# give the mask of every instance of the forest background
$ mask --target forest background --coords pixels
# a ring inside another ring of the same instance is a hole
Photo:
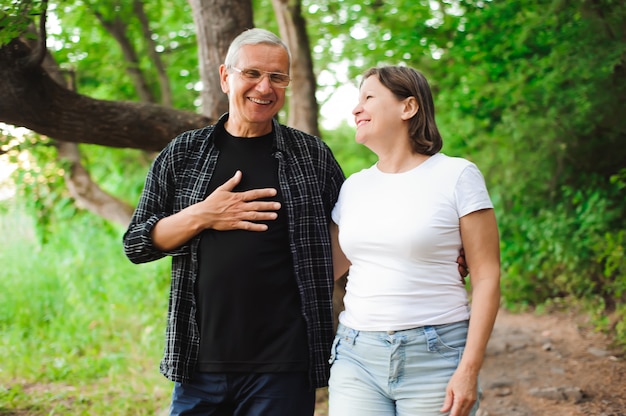
[[[340,86],[359,84],[359,74],[372,65],[405,64],[423,71],[432,85],[446,154],[468,158],[481,167],[495,205],[501,234],[503,307],[513,311],[530,310],[546,313],[559,307],[585,312],[598,330],[610,333],[617,345],[626,346],[626,3],[614,0],[436,1],[380,0],[218,0],[34,1],[0,0],[0,123],[0,164],[12,172],[0,190],[0,364],[0,414],[153,414],[167,406],[172,385],[158,374],[169,288],[169,260],[134,266],[122,254],[121,238],[154,154],[179,132],[211,123],[225,110],[224,97],[216,84],[217,68],[231,39],[248,26],[268,28],[287,40],[295,56],[287,105],[278,117],[285,123],[319,135],[329,144],[347,175],[370,165],[376,160],[367,149],[354,143],[354,124],[344,121],[331,128],[319,127],[319,109]],[[342,105],[346,120],[356,101],[356,93]]]

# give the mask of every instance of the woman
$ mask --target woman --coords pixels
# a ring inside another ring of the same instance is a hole
[[[333,257],[336,277],[342,276],[349,269],[344,305],[331,355],[331,375],[329,385],[329,408],[331,416],[405,415],[418,416],[449,414],[453,416],[474,415],[478,407],[478,375],[499,306],[500,290],[500,262],[498,230],[493,208],[481,173],[474,164],[464,159],[449,157],[441,153],[442,139],[435,122],[433,99],[427,80],[416,70],[405,67],[382,67],[367,70],[360,87],[359,101],[353,112],[357,128],[355,140],[371,149],[379,158],[375,165],[351,176],[344,184],[332,215]],[[467,291],[458,275],[456,259],[462,246],[469,267],[472,299],[471,320]]]

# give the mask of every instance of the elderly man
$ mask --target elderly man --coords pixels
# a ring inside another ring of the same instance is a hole
[[[172,256],[172,276],[167,325],[166,344],[160,372],[175,383],[170,415],[314,415],[315,389],[327,385],[329,370],[328,358],[333,336],[332,298],[333,274],[329,234],[330,214],[344,179],[343,173],[328,147],[318,138],[280,124],[274,118],[285,102],[285,88],[289,85],[290,54],[286,45],[272,33],[261,29],[251,29],[242,33],[231,44],[224,63],[219,69],[222,89],[229,97],[229,111],[214,125],[179,135],[156,158],[148,174],[142,195],[124,238],[125,254],[135,263],[152,261],[168,255]]]

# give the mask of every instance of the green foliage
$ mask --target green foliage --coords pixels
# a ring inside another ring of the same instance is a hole
[[[62,68],[75,74],[76,90],[82,94],[96,98],[114,100],[137,100],[137,91],[127,71],[131,65],[125,57],[118,42],[110,35],[97,18],[96,13],[109,22],[120,21],[125,27],[124,36],[139,58],[139,71],[158,101],[162,93],[154,64],[149,58],[148,49],[152,47],[144,37],[137,17],[131,8],[132,2],[118,2],[116,7],[97,1],[70,1],[56,2],[50,3],[50,13],[56,23],[48,30],[48,46],[54,53],[54,57]],[[144,10],[150,21],[150,28],[156,50],[166,69],[173,97],[173,106],[180,109],[196,110],[197,87],[200,77],[197,69],[197,48],[191,11],[188,2],[180,2],[174,8],[165,0],[143,2]],[[103,66],[103,62],[117,63]],[[167,7],[168,13],[162,13]]]
[[[571,296],[582,298],[588,295],[604,294],[602,269],[596,260],[597,253],[594,249],[601,241],[603,234],[611,230],[612,224],[619,223],[621,208],[615,206],[603,191],[577,191],[570,188],[564,188],[561,193],[560,201],[553,206],[545,206],[534,212],[532,220],[529,219],[530,212],[521,207],[511,212],[505,211],[501,217],[503,270],[507,270],[503,283],[506,302],[513,304],[520,301],[539,304],[553,297]]]
[[[339,2],[327,0],[314,2],[305,0],[302,5],[307,19],[309,32],[316,43],[312,48],[315,60],[322,70],[332,67],[331,63],[350,62],[349,75],[351,79],[358,77],[366,68],[379,65],[405,63],[419,68],[428,74],[428,69],[433,62],[432,56],[439,56],[446,47],[459,22],[458,8],[439,2],[435,10],[433,2],[405,0],[377,1],[360,1],[346,0]]]
[[[353,80],[367,67],[385,64],[405,64],[418,68],[428,77],[435,94],[440,127],[452,153],[474,158],[488,175],[511,191],[544,198],[567,184],[577,186],[587,182],[583,173],[610,176],[623,166],[626,150],[620,143],[626,132],[626,120],[621,115],[621,100],[626,92],[626,44],[623,40],[626,23],[626,6],[610,1],[599,2],[538,0],[527,2],[482,2],[464,1],[439,3],[435,8],[431,2],[410,2],[402,0],[355,2],[347,0],[340,2],[303,2],[312,39],[316,66],[332,73],[337,62],[346,62]],[[519,188],[534,182],[533,192]],[[527,177],[529,181],[518,181],[519,176]]]
[[[355,128],[344,122],[336,128],[328,131],[322,131],[322,136],[324,140],[330,147],[343,170],[345,175],[348,176],[354,173],[370,166],[376,162],[376,156],[368,148],[355,142]]]
[[[601,288],[604,308],[603,312],[612,312],[612,320],[605,323],[600,329],[614,332],[619,343],[626,346],[626,226],[616,227],[604,233],[603,239],[594,246],[594,250],[597,263],[602,269],[603,284]],[[610,179],[622,195],[626,189],[626,168]],[[605,313],[599,315],[605,317]]]
[[[626,121],[615,112],[620,112],[621,99],[626,91],[626,79],[623,75],[626,46],[620,33],[626,21],[626,7],[612,2],[600,2],[604,9],[588,8],[585,2],[534,1],[530,2],[490,2],[481,7],[467,7],[465,30],[459,32],[449,52],[441,61],[447,68],[456,68],[440,78],[441,91],[439,98],[447,124],[467,118],[474,120],[472,124],[462,123],[468,128],[457,133],[472,138],[472,148],[478,152],[486,151],[489,157],[482,158],[486,169],[502,177],[501,182],[513,196],[523,192],[530,196],[548,197],[563,185],[581,186],[587,182],[587,175],[601,175],[607,178],[621,168],[626,157],[626,150],[620,144],[626,132]],[[526,188],[531,182],[535,188],[530,192]],[[528,180],[519,182],[520,175]]]
[[[0,4],[0,46],[3,46],[11,40],[23,34],[30,23],[41,15],[42,5],[43,1],[33,0],[3,0]]]
[[[167,403],[170,385],[157,371],[162,345],[162,329],[164,325],[169,277],[169,263],[162,261],[140,266],[130,264],[121,251],[121,229],[104,224],[103,219],[90,215],[76,216],[61,229],[56,229],[43,245],[36,236],[34,222],[20,204],[5,201],[0,218],[1,232],[4,237],[0,246],[0,263],[12,265],[3,269],[0,284],[0,356],[12,358],[0,361],[0,408],[20,410],[29,402],[29,414],[49,414],[53,412],[78,414],[153,414]],[[108,388],[93,389],[93,385],[104,381]],[[58,206],[52,209],[52,215],[64,215]],[[24,391],[32,382],[42,387]]]
[[[155,414],[168,404],[171,385],[157,371],[162,347],[169,278],[169,262],[164,261],[138,266],[129,262],[122,253],[121,234],[124,230],[76,207],[66,190],[64,182],[65,168],[57,162],[56,148],[51,141],[25,135],[11,138],[3,149],[11,162],[22,165],[15,173],[16,197],[0,203],[0,262],[11,265],[0,271],[0,356],[12,358],[0,361],[0,408],[36,414]],[[85,145],[80,147],[84,164],[102,187],[137,200],[151,157],[142,152]]]
[[[626,317],[621,309],[614,307],[623,301],[621,286],[625,278],[613,253],[619,253],[620,232],[626,228],[624,181],[626,121],[623,116],[622,98],[626,90],[626,43],[623,36],[626,25],[626,6],[615,2],[569,2],[539,1],[526,2],[461,2],[464,8],[463,23],[436,64],[430,66],[436,92],[438,118],[448,151],[473,159],[484,173],[497,209],[501,232],[503,271],[503,295],[508,307],[538,306],[558,298],[590,305],[590,312],[597,315],[597,308],[613,312],[611,328],[623,328]],[[626,332],[615,332],[618,339],[626,340]]]
[[[14,171],[13,180],[16,190],[16,197],[23,201],[23,210],[34,218],[34,230],[40,243],[45,244],[49,236],[57,229],[54,225],[55,218],[54,211],[63,213],[63,220],[71,219],[77,210],[67,192],[63,178],[64,169],[56,160],[56,149],[48,138],[38,139],[34,136],[30,135],[14,140],[15,145],[9,149],[9,161],[18,165],[19,168]]]
[[[83,166],[89,171],[95,183],[112,194],[122,196],[131,204],[137,202],[143,188],[144,180],[155,154],[138,150],[128,149],[111,148],[95,145],[84,145],[80,145]]]
[[[626,197],[622,188],[616,184],[610,186],[599,181],[584,189],[563,188],[554,206],[545,206],[533,211],[521,204],[509,211],[503,209],[499,220],[502,236],[503,299],[507,307],[514,309],[551,303],[556,299],[563,299],[572,304],[580,304],[589,311],[599,328],[611,330],[617,342],[626,345],[626,309],[622,306],[626,298],[626,260],[624,249],[626,242],[626,225],[623,203]],[[610,312],[612,317],[610,322],[606,320]]]
[[[274,13],[273,5],[271,0],[252,0],[253,9],[254,23],[255,27],[263,28],[270,31],[278,35],[280,35],[277,21],[276,21]]]
[[[611,308],[616,307],[616,304],[622,306],[626,301],[626,230],[622,230],[605,233],[604,237],[594,248],[598,254],[597,261],[602,267],[602,276],[605,283],[602,288],[605,296],[607,296],[611,302]]]
[[[34,219],[34,230],[41,244],[46,244],[50,235],[59,232],[63,232],[68,222],[72,222],[88,214],[78,208],[67,190],[65,176],[69,168],[59,161],[56,148],[52,140],[31,134],[18,137],[13,137],[9,144],[4,146],[8,162],[18,166],[12,176],[17,198],[22,203],[24,211]],[[89,171],[92,178],[103,190],[124,195],[130,201],[137,201],[143,185],[143,179],[151,161],[151,155],[135,150],[111,148],[93,145],[80,145],[83,166]],[[134,181],[129,181],[130,176],[138,179]],[[109,227],[107,223],[103,221],[102,226]]]

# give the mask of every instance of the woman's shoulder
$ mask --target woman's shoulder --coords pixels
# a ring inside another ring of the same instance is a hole
[[[366,181],[371,175],[375,175],[377,171],[376,166],[377,165],[371,165],[373,166],[366,167],[349,175],[346,181],[350,180],[351,181],[355,182]]]
[[[441,172],[446,172],[449,174],[454,174],[459,175],[467,169],[478,169],[475,163],[463,157],[449,156],[443,153],[438,153],[432,157],[434,163],[432,164],[434,168]]]
[[[463,168],[470,165],[476,165],[468,159],[462,157],[456,156],[451,156],[440,152],[433,156],[437,162],[446,166],[450,167],[454,166],[458,166]]]

